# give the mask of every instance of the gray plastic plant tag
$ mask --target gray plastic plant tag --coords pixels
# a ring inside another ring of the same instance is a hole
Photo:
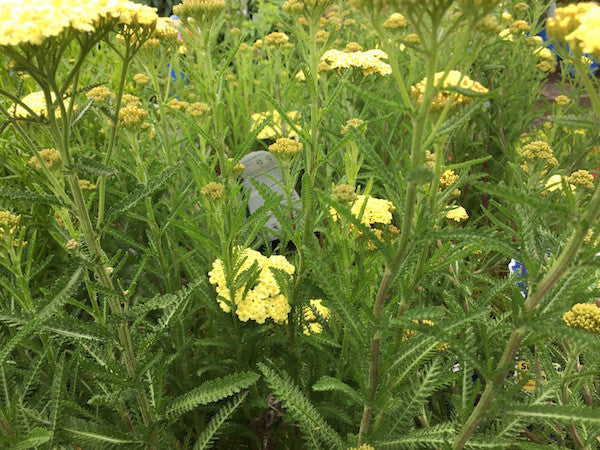
[[[266,151],[255,151],[244,156],[240,161],[245,167],[242,173],[242,185],[249,190],[250,194],[248,204],[249,213],[252,214],[265,203],[263,198],[253,184],[252,179],[256,183],[265,185],[276,194],[282,196],[281,203],[285,204],[286,200],[283,185],[283,178],[276,159],[272,154]],[[278,239],[279,232],[281,231],[281,225],[272,212],[271,212],[265,226],[276,234],[270,234],[271,241]],[[291,196],[291,200],[294,211],[300,211],[302,207],[299,195],[294,190]]]

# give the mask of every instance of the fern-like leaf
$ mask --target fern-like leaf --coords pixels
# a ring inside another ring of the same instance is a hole
[[[359,393],[355,391],[352,387],[341,381],[339,379],[328,376],[323,376],[311,387],[316,391],[337,391],[342,393],[346,395],[348,399],[352,400],[355,404],[362,404],[363,399]]]
[[[13,450],[23,450],[37,447],[44,444],[50,440],[52,436],[52,432],[48,430],[42,428],[36,427],[29,433],[19,442],[10,447]]]
[[[174,399],[171,403],[166,412],[166,416],[170,419],[178,417],[199,405],[205,405],[222,399],[230,396],[254,384],[258,380],[259,375],[253,372],[240,372],[205,382],[200,386],[185,394]]]
[[[211,419],[207,426],[199,437],[194,446],[194,450],[202,450],[210,448],[218,436],[221,427],[230,417],[233,413],[241,404],[247,396],[247,392],[243,392],[232,399],[220,409],[217,412]]]
[[[280,375],[274,370],[259,362],[258,365],[266,380],[269,386],[273,391],[276,397],[283,402],[287,410],[299,423],[303,431],[308,435],[316,435],[326,444],[326,448],[344,448],[344,444],[340,436],[327,423],[307,398],[303,395],[299,389],[288,377],[284,377]]]

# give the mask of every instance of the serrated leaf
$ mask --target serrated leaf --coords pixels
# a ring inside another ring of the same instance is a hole
[[[11,445],[11,450],[23,450],[32,448],[37,447],[44,444],[50,440],[52,436],[52,432],[48,430],[38,427],[36,427],[29,432],[21,441],[15,444]]]
[[[117,174],[117,170],[99,162],[93,160],[89,158],[82,157],[78,161],[72,168],[74,170],[88,175],[97,176],[102,176],[107,178],[113,176]]]
[[[307,436],[315,436],[325,443],[327,448],[331,449],[333,448],[340,449],[345,447],[341,437],[330,427],[322,416],[306,397],[302,394],[297,386],[287,377],[284,378],[272,369],[261,363],[258,365],[269,386],[273,391],[277,399],[282,401],[286,409],[296,420],[300,422],[300,426]]]
[[[181,169],[182,164],[177,164],[164,170],[161,174],[154,177],[152,179],[147,186],[140,186],[120,201],[106,213],[105,226],[113,222],[118,217],[131,209],[144,199],[163,187],[167,182],[177,171]]]
[[[337,391],[342,393],[346,395],[352,401],[357,404],[362,404],[364,400],[360,394],[354,389],[345,383],[336,378],[328,376],[322,376],[312,387],[313,390],[318,391]]]
[[[38,203],[52,205],[57,205],[64,206],[64,202],[62,202],[59,198],[49,195],[43,195],[32,192],[28,190],[20,190],[12,188],[0,188],[0,200],[20,201],[28,203]]]
[[[189,392],[174,399],[171,403],[166,412],[166,416],[172,419],[181,415],[193,409],[199,405],[204,405],[215,402],[230,396],[247,388],[253,384],[258,380],[259,375],[253,372],[239,372],[221,378],[217,378],[206,382]]]
[[[194,450],[202,450],[210,448],[218,436],[219,431],[221,427],[230,417],[233,413],[242,403],[247,396],[247,392],[243,392],[232,399],[230,401],[217,411],[199,437],[194,446]]]
[[[507,406],[502,409],[502,415],[517,416],[531,420],[538,420],[554,422],[571,423],[586,423],[592,425],[600,425],[600,410],[574,406],[564,405],[525,405]]]

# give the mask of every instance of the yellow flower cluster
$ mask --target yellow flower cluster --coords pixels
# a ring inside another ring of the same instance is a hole
[[[574,191],[576,188],[576,186],[568,182],[568,178],[566,178],[558,174],[550,176],[545,185],[546,190],[543,194],[545,195],[558,189],[562,191],[563,187],[562,184],[563,178],[567,182],[567,186]]]
[[[344,49],[344,52],[349,53],[356,52],[360,52],[364,50],[362,46],[358,43],[353,41],[347,43]]]
[[[452,170],[446,170],[441,176],[439,180],[439,183],[440,187],[445,188],[455,183],[459,178],[459,176]]]
[[[449,72],[439,72],[434,75],[434,86],[441,90],[434,96],[431,107],[435,110],[443,109],[451,97],[451,92],[445,89],[450,87],[454,88],[458,88],[480,94],[486,94],[489,90],[477,82],[472,80],[467,76],[456,70],[452,70]],[[411,93],[416,97],[418,106],[422,103],[428,78],[425,78],[416,85],[411,87]],[[467,104],[473,101],[473,98],[462,94],[456,93],[451,107]]]
[[[277,110],[273,110],[272,112],[256,113],[251,116],[252,123],[250,132],[254,132],[263,124],[270,119],[272,123],[263,127],[260,131],[257,137],[259,139],[276,139],[279,137],[287,137],[291,138],[298,137],[298,135],[287,123],[281,116]],[[292,111],[287,113],[286,114],[287,118],[297,126],[301,114],[297,111]]]
[[[539,47],[533,50],[534,55],[538,57],[539,61],[536,67],[541,71],[545,73],[550,72],[555,72],[556,60],[552,52],[549,48]]]
[[[398,13],[393,13],[387,18],[383,24],[383,27],[389,29],[394,29],[403,28],[407,26],[407,20],[402,14]]]
[[[593,304],[575,304],[570,311],[564,313],[562,318],[566,325],[572,328],[579,329],[598,334],[600,334],[600,308]]]
[[[369,227],[374,224],[390,225],[392,221],[392,214],[394,210],[394,206],[390,201],[369,196],[362,195],[358,195],[352,205],[350,213],[355,217],[359,218],[365,202],[363,215],[360,222]],[[331,206],[330,213],[335,221],[339,220],[339,215],[335,209]]]
[[[334,2],[331,0],[286,0],[283,5],[282,8],[284,11],[290,14],[301,14],[306,12],[315,11],[323,11]]]
[[[272,50],[273,48],[283,46],[289,43],[289,36],[282,32],[273,32],[264,37],[263,42],[265,45],[269,46]]]
[[[132,130],[136,130],[143,127],[145,121],[148,115],[147,111],[138,106],[134,104],[129,104],[119,110],[118,119],[118,126],[126,128]]]
[[[96,185],[91,182],[91,181],[83,179],[79,180],[79,185],[82,190],[94,190],[96,189]]]
[[[546,167],[553,167],[558,165],[558,160],[553,155],[553,151],[547,143],[543,141],[534,141],[525,145],[521,151],[521,156],[529,161],[540,160],[544,161]],[[529,173],[529,167],[526,161],[521,167],[525,173]],[[548,171],[545,168],[541,173],[543,175]]]
[[[38,91],[27,95],[20,101],[32,110],[34,114],[40,117],[44,117],[47,115],[46,100],[43,91]],[[29,118],[30,114],[28,110],[19,104],[13,104],[10,108],[9,112],[16,118]],[[60,109],[55,109],[55,118],[61,118],[61,113]],[[67,109],[69,106],[69,100],[65,98],[64,104]],[[54,103],[56,97],[52,92],[51,99]]]
[[[469,217],[464,207],[460,206],[458,206],[448,211],[445,217],[450,220],[453,220],[458,223],[469,218]]]
[[[569,105],[570,101],[570,100],[567,96],[563,95],[559,95],[553,100],[560,106],[564,106],[562,107]]]
[[[585,170],[579,170],[569,175],[568,180],[569,182],[576,186],[584,188],[593,189],[594,187],[594,177],[589,171]]]
[[[209,282],[215,286],[218,296],[217,300],[222,310],[229,313],[234,302],[236,307],[235,311],[240,321],[253,320],[260,324],[264,323],[266,319],[270,318],[277,323],[283,323],[287,321],[287,316],[291,309],[286,297],[281,294],[279,286],[270,268],[280,269],[293,276],[295,268],[283,255],[273,255],[268,258],[254,250],[247,248],[239,252],[237,270],[233,276],[237,277],[254,266],[259,270],[257,282],[254,286],[238,286],[233,299],[226,281],[223,262],[219,259],[215,260],[209,273]]]
[[[183,0],[183,2],[173,7],[174,14],[181,18],[184,22],[188,22],[187,18],[193,18],[196,22],[202,26],[213,22],[226,7],[226,3],[225,0]]]
[[[123,94],[122,97],[122,105],[125,106],[136,106],[141,108],[142,107],[142,103],[140,99],[136,96],[131,94]]]
[[[103,86],[98,86],[91,89],[85,94],[88,99],[92,99],[96,102],[100,103],[105,101],[110,98],[111,99],[115,99],[115,94],[109,89]]]
[[[511,32],[515,34],[519,33],[523,33],[527,32],[531,30],[531,26],[527,21],[523,20],[516,20],[511,24],[509,28]]]
[[[159,39],[159,41],[169,46],[174,46],[178,43],[179,35],[179,31],[174,27],[171,19],[167,17],[160,17],[157,21],[156,28],[154,32],[154,36]]]
[[[0,233],[6,233],[13,234],[16,226],[18,225],[21,216],[13,214],[11,212],[4,210],[0,210]]]
[[[316,41],[320,43],[325,43],[329,37],[329,32],[325,30],[318,30],[316,34]]]
[[[341,69],[356,68],[362,70],[363,75],[369,75],[375,73],[384,76],[391,74],[391,66],[381,60],[387,58],[387,54],[381,50],[377,49],[369,50],[362,52],[358,51],[354,52],[345,52],[333,49],[329,49],[321,58],[321,62],[326,64],[331,69]]]
[[[353,203],[357,198],[354,187],[350,185],[346,184],[342,184],[334,187],[332,190],[331,198],[341,203]]]
[[[341,130],[341,135],[344,136],[349,132],[350,128],[356,129],[364,132],[366,130],[366,126],[362,126],[364,125],[364,121],[361,119],[357,118],[353,118],[348,120]]]
[[[202,187],[200,191],[201,194],[214,200],[218,200],[222,197],[224,190],[224,186],[222,183],[214,182],[210,182]]]
[[[425,166],[428,168],[433,170],[435,166],[436,160],[436,155],[428,150],[426,150],[426,159]]]
[[[583,3],[572,4],[556,9],[555,17],[547,19],[547,27],[549,35],[554,39],[563,40],[572,45],[579,48],[583,53],[592,53],[596,57],[600,57],[600,5],[594,2],[581,2]]]
[[[199,117],[205,114],[210,111],[210,108],[206,103],[202,102],[194,102],[188,105],[187,112],[193,117]]]
[[[299,142],[293,139],[287,138],[278,138],[275,143],[271,144],[269,147],[269,151],[276,156],[281,157],[292,157],[298,154],[302,151],[303,145]]]
[[[30,0],[26,2],[20,1],[0,1],[0,46],[19,46],[24,44],[41,45],[45,39],[58,36],[69,28],[79,32],[93,32],[101,23],[113,21],[120,24],[132,25],[153,26],[158,18],[155,8],[125,0],[89,0],[82,2],[75,0]]]
[[[150,80],[150,79],[146,74],[142,73],[136,73],[133,77],[134,82],[139,85],[143,85],[147,84]]]
[[[59,151],[53,148],[40,150],[39,154],[44,164],[48,169],[52,170],[56,169],[60,167],[62,163],[62,159]],[[28,164],[29,166],[38,170],[43,169],[38,160],[35,156],[29,159]]]
[[[544,141],[534,141],[527,144],[523,147],[521,154],[522,157],[529,160],[542,159],[549,160],[554,157],[552,148]]]
[[[309,301],[310,306],[306,305],[303,309],[303,319],[307,322],[303,327],[303,333],[308,336],[312,334],[320,334],[323,330],[322,325],[318,322],[318,318],[325,320],[329,319],[330,315],[330,310],[322,304],[322,299],[313,299]]]

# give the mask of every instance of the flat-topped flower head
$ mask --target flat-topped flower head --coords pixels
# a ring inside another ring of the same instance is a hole
[[[44,150],[39,151],[39,155],[42,160],[44,165],[51,171],[60,168],[62,164],[62,158],[59,151],[53,148],[43,149]],[[28,164],[29,166],[38,170],[43,169],[37,157],[34,156],[29,159]]]
[[[189,25],[189,18],[193,18],[196,23],[201,27],[209,25],[215,20],[226,7],[226,3],[225,0],[184,0],[179,4],[174,6],[173,9],[174,14],[181,18],[183,22]]]
[[[17,225],[18,225],[21,216],[14,214],[9,211],[5,210],[0,210],[0,233],[5,234],[3,233],[13,234]]]
[[[564,313],[562,318],[566,325],[572,328],[581,330],[596,334],[600,334],[600,308],[594,304],[585,304],[581,303],[573,306],[570,311]]]
[[[263,43],[272,49],[283,46],[289,42],[289,37],[286,33],[280,32],[272,32],[263,38]]]
[[[581,2],[579,3],[573,3],[556,9],[554,18],[547,18],[547,28],[549,37],[556,40],[565,41],[570,44],[580,48],[586,53],[590,53],[597,49],[600,44],[599,34],[600,32],[600,6],[594,2]]]
[[[362,51],[346,52],[332,49],[325,52],[321,59],[321,63],[325,63],[330,70],[335,69],[341,70],[353,68],[361,70],[364,75],[377,74],[384,76],[391,74],[391,66],[383,61],[388,57],[386,53],[381,50],[377,49]]]
[[[277,110],[260,113],[254,113],[251,117],[252,123],[250,132],[254,132],[260,127],[262,128],[257,136],[258,139],[276,139],[280,137],[296,138],[298,135],[285,119],[283,119]],[[291,111],[286,114],[287,118],[297,127],[300,119],[300,113],[297,111]]]
[[[276,323],[284,323],[291,309],[287,298],[282,294],[272,269],[282,270],[291,276],[295,273],[295,268],[283,255],[274,255],[267,257],[252,249],[237,249],[236,255],[237,259],[235,264],[236,272],[233,277],[237,279],[238,284],[242,284],[241,275],[254,267],[257,272],[252,286],[238,285],[233,299],[232,300],[230,288],[227,284],[224,265],[221,259],[215,260],[209,273],[209,282],[214,285],[218,296],[217,301],[223,311],[230,312],[233,305],[239,320],[244,321],[252,320],[261,324],[270,318]]]
[[[279,157],[289,158],[298,155],[302,151],[303,145],[299,142],[293,139],[287,138],[278,138],[275,143],[271,144],[269,147],[269,151],[276,156]]]
[[[489,90],[479,83],[470,79],[469,77],[456,70],[452,70],[447,73],[445,72],[439,72],[434,75],[434,86],[440,90],[434,96],[432,102],[432,109],[439,110],[445,107],[451,96],[451,92],[445,88],[459,88],[463,90],[471,91],[475,94],[487,94]],[[416,98],[418,106],[422,104],[427,82],[427,76],[422,81],[411,87],[411,93]],[[455,93],[451,106],[452,108],[470,103],[474,100],[472,96],[467,96],[461,93]]]
[[[439,183],[440,187],[445,188],[455,183],[459,178],[459,176],[452,170],[447,170],[440,176]]]
[[[391,201],[363,195],[358,195],[352,204],[350,212],[354,217],[359,218],[362,212],[361,223],[368,226],[379,224],[387,225],[391,224],[393,218],[392,214],[395,209]],[[334,221],[339,220],[339,215],[335,208],[331,207],[330,212]]]
[[[148,112],[140,107],[134,104],[129,104],[119,110],[118,119],[118,126],[126,128],[132,130],[137,130],[141,128],[145,121],[148,115]]]
[[[223,194],[224,190],[224,184],[217,182],[210,182],[201,188],[200,193],[205,196],[213,200],[217,200],[221,198]]]
[[[47,106],[45,97],[43,91],[38,91],[27,95],[20,101],[25,105],[37,116],[42,117],[47,117]],[[20,104],[14,104],[9,108],[9,113],[16,118],[28,118],[32,117],[29,110]],[[55,111],[55,118],[61,118],[61,111],[57,108]],[[69,98],[63,101],[66,108],[69,108]],[[56,98],[55,94],[51,92],[51,99],[53,103]]]
[[[394,29],[405,28],[408,23],[406,19],[402,14],[398,13],[393,13],[387,18],[383,24],[383,27],[389,29]]]
[[[40,45],[47,39],[56,37],[69,30],[84,33],[90,33],[96,31],[101,24],[110,23],[139,27],[153,27],[157,19],[156,8],[126,0],[88,0],[84,2],[77,0],[29,0],[25,1],[0,1],[0,46],[5,46]]]
[[[585,170],[579,170],[574,172],[568,177],[568,181],[573,185],[583,188],[588,189],[594,189],[594,177],[589,171]]]
[[[469,217],[464,207],[460,206],[459,206],[452,209],[447,212],[446,217],[447,219],[452,220],[458,223],[468,219]]]

